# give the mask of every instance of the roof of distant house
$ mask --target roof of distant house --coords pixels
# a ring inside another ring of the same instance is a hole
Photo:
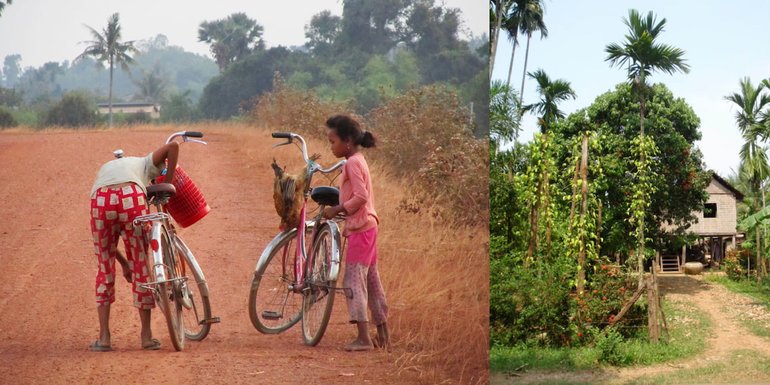
[[[719,176],[716,172],[712,171],[711,170],[712,177],[715,179],[724,186],[735,195],[738,200],[741,201],[744,199],[744,195],[739,190],[734,187],[728,182],[723,178]]]

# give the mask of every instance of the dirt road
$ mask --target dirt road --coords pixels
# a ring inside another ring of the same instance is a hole
[[[247,312],[248,289],[258,254],[276,231],[278,222],[272,203],[272,172],[268,164],[277,153],[265,131],[235,132],[223,129],[206,132],[207,146],[183,144],[179,162],[203,192],[212,210],[202,221],[180,232],[202,265],[209,282],[213,314],[222,318],[203,342],[187,342],[184,352],[174,352],[160,314],[153,313],[153,332],[163,345],[160,351],[143,351],[140,347],[138,314],[131,304],[130,286],[123,281],[116,283],[117,301],[112,307],[111,323],[114,352],[94,353],[86,349],[99,332],[93,293],[95,269],[88,218],[88,192],[99,165],[112,157],[113,149],[122,148],[127,155],[143,155],[162,144],[170,132],[163,129],[114,131],[83,131],[0,133],[0,343],[0,383],[99,384],[153,383],[158,384],[197,383],[248,384],[408,384],[419,383],[414,372],[397,372],[394,362],[404,351],[347,353],[341,347],[354,337],[353,328],[346,323],[343,300],[337,301],[329,328],[318,347],[304,347],[298,326],[279,336],[261,335],[250,323]],[[298,155],[287,151],[286,157]]]

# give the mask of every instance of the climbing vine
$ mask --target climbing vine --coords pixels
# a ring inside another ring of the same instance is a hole
[[[631,193],[631,200],[628,211],[629,220],[634,229],[633,235],[636,241],[636,255],[637,267],[639,275],[639,284],[642,285],[643,273],[643,261],[645,257],[645,244],[647,240],[645,236],[645,218],[651,203],[651,198],[656,190],[656,186],[652,182],[653,178],[652,171],[655,159],[658,154],[658,149],[653,139],[649,136],[640,135],[633,139],[631,149],[634,156],[632,163],[634,170],[634,181]]]

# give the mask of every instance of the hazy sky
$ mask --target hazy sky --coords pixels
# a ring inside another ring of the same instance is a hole
[[[627,29],[622,20],[632,7],[644,14],[651,10],[660,18],[667,18],[666,30],[659,36],[660,41],[685,50],[685,58],[690,67],[690,74],[678,73],[672,76],[655,72],[649,80],[666,84],[676,97],[684,98],[701,120],[702,140],[696,143],[703,153],[706,166],[724,176],[737,169],[739,164],[739,149],[743,142],[734,119],[736,108],[722,97],[739,91],[739,79],[748,76],[755,85],[763,78],[770,78],[770,0],[736,0],[728,2],[712,0],[627,0],[623,1],[599,0],[565,1],[545,0],[545,22],[548,28],[548,37],[541,40],[539,34],[532,35],[527,72],[541,68],[553,79],[568,80],[577,94],[576,100],[563,103],[560,108],[568,114],[591,104],[597,96],[614,88],[617,83],[626,81],[626,72],[605,62],[606,54],[604,50],[608,43],[623,43]],[[512,46],[506,34],[501,33],[492,79],[507,80]],[[511,82],[513,88],[520,89],[526,46],[525,39],[516,50]],[[524,104],[538,101],[535,82],[528,77],[524,86]],[[530,141],[535,131],[535,119],[528,115],[524,121],[525,129],[519,140]]]
[[[189,51],[211,57],[207,44],[196,41],[198,26],[203,21],[212,21],[225,18],[235,12],[244,12],[264,27],[263,37],[268,47],[279,45],[288,46],[305,44],[304,27],[316,13],[327,9],[336,15],[342,15],[342,0],[297,0],[289,2],[234,0],[200,1],[162,0],[18,0],[6,6],[0,19],[0,69],[5,56],[19,53],[22,57],[22,68],[39,66],[50,61],[61,62],[67,60],[72,61],[87,46],[79,42],[93,40],[85,24],[99,31],[104,28],[110,15],[116,12],[120,14],[123,40],[141,40],[154,37],[158,34],[166,34],[170,45],[180,46]],[[488,30],[488,13],[487,2],[480,0],[445,0],[446,7],[461,8],[462,29],[478,37]],[[435,4],[441,4],[442,0],[436,0]]]

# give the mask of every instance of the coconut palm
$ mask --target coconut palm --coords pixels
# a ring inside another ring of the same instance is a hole
[[[672,74],[679,71],[689,73],[689,66],[685,63],[683,50],[669,45],[655,42],[664,29],[666,22],[665,17],[659,21],[651,10],[644,19],[637,10],[631,9],[627,18],[622,19],[629,30],[625,40],[622,44],[612,43],[606,46],[605,51],[609,54],[605,60],[610,62],[614,66],[626,66],[629,80],[638,96],[640,101],[640,133],[644,136],[644,119],[647,84],[645,79],[657,70]]]
[[[738,108],[735,115],[735,121],[744,139],[744,143],[739,153],[741,161],[741,173],[747,176],[755,204],[751,207],[753,212],[758,212],[764,204],[764,199],[760,199],[760,195],[763,188],[763,183],[770,175],[770,165],[766,150],[759,141],[768,135],[766,128],[766,114],[765,107],[770,105],[770,95],[764,92],[768,82],[764,81],[754,88],[749,77],[740,80],[740,93],[734,93],[725,97],[725,99],[735,104]],[[761,237],[758,230],[756,247],[757,253],[757,266],[761,267]]]
[[[89,56],[95,58],[100,66],[107,62],[110,70],[109,91],[109,97],[108,101],[109,109],[109,125],[112,126],[113,118],[112,110],[113,78],[114,69],[116,65],[120,65],[122,69],[128,71],[128,65],[134,62],[133,58],[128,54],[138,52],[133,45],[133,41],[122,42],[121,29],[118,13],[114,13],[108,20],[107,26],[101,33],[90,26],[85,25],[90,31],[94,40],[86,42],[88,46],[75,60]]]
[[[524,85],[527,72],[527,67],[530,43],[533,33],[540,31],[541,39],[548,36],[548,31],[544,21],[544,10],[541,0],[524,0],[520,6],[523,8],[519,11],[518,22],[520,31],[527,36],[527,44],[525,52],[525,59],[520,90],[520,103],[523,103]],[[510,71],[509,73],[509,83],[510,81]]]
[[[558,103],[571,99],[575,99],[576,95],[569,82],[561,79],[553,80],[553,82],[541,68],[527,75],[537,82],[537,90],[540,95],[540,101],[536,103],[523,106],[523,112],[532,112],[540,115],[538,122],[542,133],[547,132],[548,126],[552,123],[565,117],[564,112],[558,109]]]

